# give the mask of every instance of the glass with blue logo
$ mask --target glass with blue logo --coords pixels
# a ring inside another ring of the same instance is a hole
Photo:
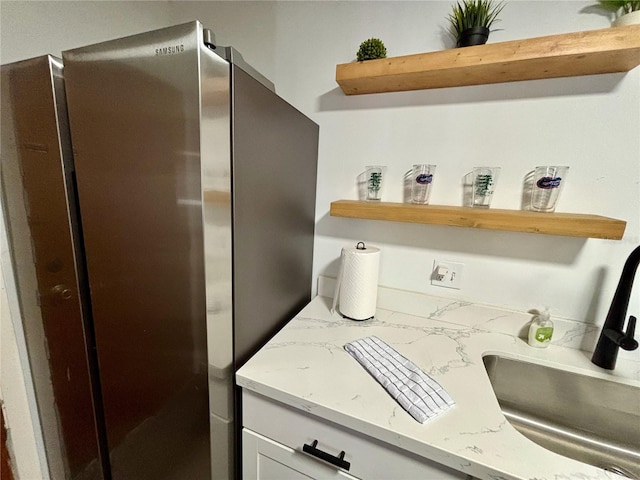
[[[429,199],[436,166],[437,165],[425,164],[414,164],[412,172],[411,202],[415,204],[421,204],[425,205],[429,203]]]
[[[531,202],[531,210],[539,212],[554,212],[558,201],[559,196],[564,186],[569,168],[568,166],[539,166],[535,168],[533,180]]]

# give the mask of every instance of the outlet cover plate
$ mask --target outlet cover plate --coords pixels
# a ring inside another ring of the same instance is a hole
[[[434,260],[433,268],[431,274],[431,285],[436,286],[455,289],[461,289],[463,268],[464,268],[464,264],[445,260]]]

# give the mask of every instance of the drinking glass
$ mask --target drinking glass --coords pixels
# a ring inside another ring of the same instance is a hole
[[[415,204],[428,204],[436,165],[426,164],[414,164],[412,172],[411,201]]]
[[[558,199],[565,182],[569,167],[567,166],[539,166],[535,168],[533,179],[531,202],[531,210],[541,212],[551,212],[555,211]]]
[[[385,167],[378,165],[374,165],[372,166],[366,166],[367,197],[367,200],[372,201],[381,201],[381,190],[382,188],[384,175],[383,174]]]
[[[500,167],[474,167],[473,172],[472,206],[478,208],[489,208],[500,171]]]

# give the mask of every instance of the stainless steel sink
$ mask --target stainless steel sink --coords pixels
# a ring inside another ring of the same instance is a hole
[[[501,409],[508,421],[522,434],[539,445],[558,454],[635,479],[640,480],[640,388],[633,386],[494,355],[488,355],[483,358],[484,364]]]

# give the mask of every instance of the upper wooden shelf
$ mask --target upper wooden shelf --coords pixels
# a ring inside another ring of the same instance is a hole
[[[396,57],[336,65],[336,80],[346,95],[351,95],[414,90],[474,85],[597,74],[626,72],[640,65],[640,24],[542,37]]]
[[[626,227],[625,221],[595,215],[567,213],[544,213],[528,211],[495,209],[482,209],[467,207],[424,205],[417,205],[405,203],[374,202],[347,200],[340,200],[331,203],[330,216],[401,222],[457,226],[519,232],[556,235],[576,237],[621,240]]]

